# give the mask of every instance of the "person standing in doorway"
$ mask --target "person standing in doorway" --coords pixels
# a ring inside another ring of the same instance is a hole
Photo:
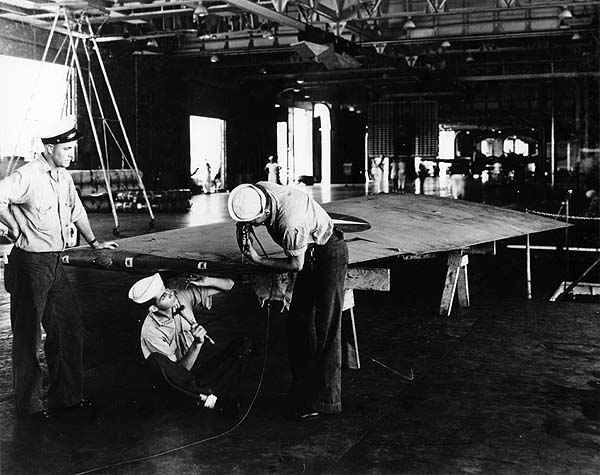
[[[265,167],[265,171],[267,175],[267,181],[273,183],[280,184],[280,166],[277,162],[273,155],[268,157],[267,165],[266,163]]]
[[[242,184],[232,190],[228,202],[229,215],[243,228],[264,225],[274,241],[283,249],[286,257],[276,258],[260,255],[255,249],[255,242],[250,232],[241,233],[247,237],[241,245],[243,255],[256,265],[271,269],[276,272],[298,272],[294,288],[287,324],[289,360],[292,377],[292,383],[288,393],[288,400],[292,414],[301,419],[317,416],[321,413],[334,414],[342,411],[341,390],[341,321],[344,292],[344,283],[348,259],[348,251],[342,232],[334,228],[332,220],[324,209],[304,192],[295,188],[267,182],[260,182],[256,184]]]
[[[390,176],[392,183],[392,188],[391,192],[394,193],[398,193],[399,191],[398,168],[398,160],[396,157],[392,157],[391,161],[390,162]]]
[[[92,402],[83,398],[82,389],[83,384],[82,365],[83,331],[81,317],[68,278],[61,262],[61,254],[66,245],[69,225],[73,222],[80,234],[93,249],[112,249],[117,247],[116,242],[101,242],[96,239],[71,177],[66,169],[74,158],[77,140],[82,137],[75,127],[73,117],[45,124],[41,129],[40,136],[45,150],[40,157],[26,164],[0,182],[0,220],[8,229],[7,235],[14,243],[5,272],[5,286],[11,297],[11,321],[13,336],[12,359],[14,393],[17,417],[41,422],[51,420],[67,409],[90,409]],[[42,334],[40,324],[46,332],[45,351],[49,373],[48,404],[49,412],[42,408],[42,372],[38,354]]]

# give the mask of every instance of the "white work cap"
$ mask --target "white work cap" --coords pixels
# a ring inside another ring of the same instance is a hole
[[[75,116],[68,116],[61,119],[43,122],[38,125],[38,134],[43,144],[58,144],[72,142],[84,136],[76,129]]]
[[[267,198],[262,190],[251,184],[241,184],[231,191],[228,201],[228,210],[232,219],[242,222],[250,222],[258,218],[264,214],[267,204]]]
[[[153,275],[142,279],[135,283],[129,290],[128,297],[133,301],[137,303],[144,303],[153,299],[160,295],[165,289],[163,281],[159,273]]]

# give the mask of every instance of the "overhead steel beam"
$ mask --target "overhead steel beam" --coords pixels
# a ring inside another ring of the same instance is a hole
[[[253,2],[249,0],[226,0],[229,4],[264,17],[275,22],[293,27],[303,32],[309,25],[303,22],[299,21]]]
[[[294,27],[303,32],[309,25],[283,14],[277,12],[271,9],[249,0],[226,0],[228,4],[232,5],[247,11],[251,12],[269,19],[278,23]],[[320,4],[314,10],[314,12],[335,22],[339,22],[343,20],[333,10]],[[364,33],[361,29],[348,25],[347,24],[346,30],[360,35],[364,35]],[[301,5],[308,6],[303,4]]]
[[[14,14],[8,13],[6,14],[0,14],[0,18],[29,24],[36,27],[47,30],[52,30],[52,23],[40,20],[24,15]],[[56,27],[54,31],[65,35],[69,34],[68,33],[67,29],[60,27]],[[76,32],[70,32],[75,37],[82,38],[86,38],[89,36]]]
[[[566,72],[522,74],[504,75],[492,75],[466,76],[454,77],[453,80],[463,82],[501,81],[516,80],[554,79],[571,79],[585,77],[600,78],[600,72],[594,71],[582,72]]]

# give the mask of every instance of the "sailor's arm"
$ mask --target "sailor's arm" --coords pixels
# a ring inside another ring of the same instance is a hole
[[[202,347],[207,333],[205,329],[202,326],[198,325],[192,328],[192,335],[194,336],[194,340],[187,353],[178,363],[184,366],[187,370],[191,370],[195,363],[200,351]]]
[[[294,272],[302,270],[304,263],[304,251],[298,255],[289,255],[284,258],[275,258],[259,255],[250,242],[244,249],[244,256],[246,257],[254,263],[258,265],[282,272]]]
[[[16,241],[21,233],[19,226],[12,213],[9,207],[10,204],[15,204],[27,202],[30,187],[28,179],[18,172],[15,172],[0,182],[0,222],[8,228],[8,237],[12,240]]]

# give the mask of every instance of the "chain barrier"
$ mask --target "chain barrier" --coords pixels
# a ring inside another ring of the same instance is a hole
[[[556,219],[579,221],[600,221],[600,217],[573,216],[568,217],[564,215],[560,214],[556,214],[537,211],[526,209],[525,211],[526,213],[538,215],[546,217],[550,217]]]

